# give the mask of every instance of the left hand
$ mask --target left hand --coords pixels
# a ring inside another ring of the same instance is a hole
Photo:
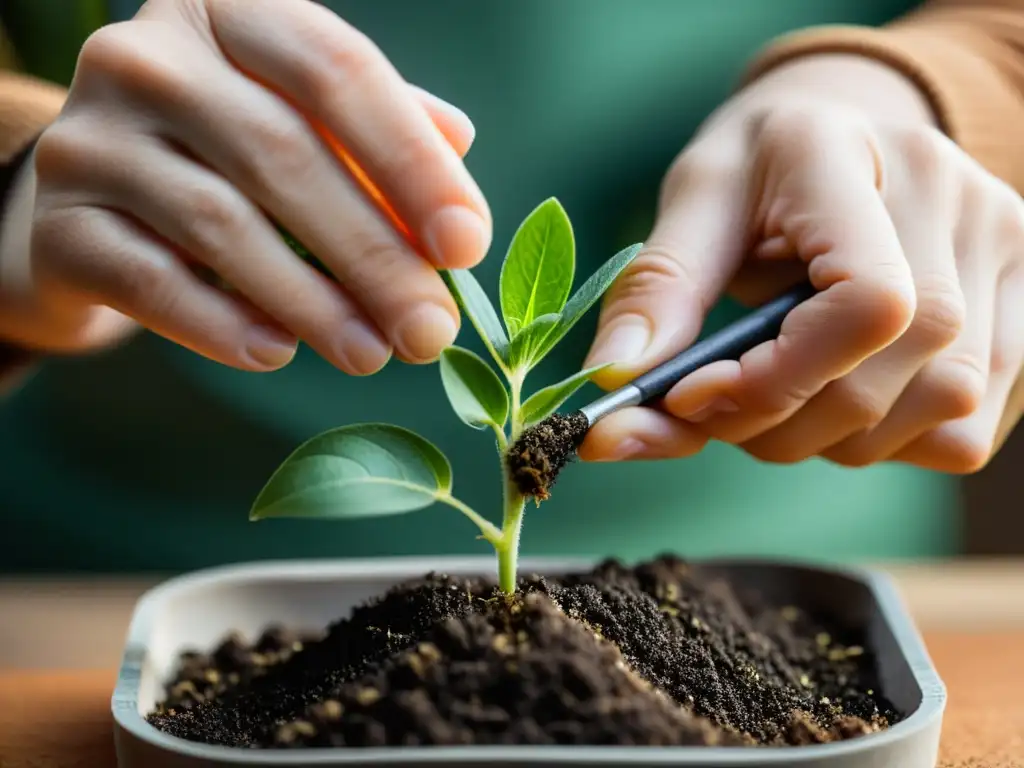
[[[595,425],[579,453],[587,460],[611,460],[678,457],[698,452],[709,438],[730,442],[763,461],[791,464],[817,455],[849,467],[893,460],[945,472],[968,473],[984,467],[1024,410],[1024,202],[1018,193],[988,172],[935,128],[921,94],[898,74],[868,60],[844,62],[874,84],[834,86],[841,61],[828,60],[809,76],[806,61],[754,84],[716,114],[679,157],[664,181],[657,223],[642,252],[608,294],[588,364],[616,361],[597,381],[604,387],[619,386],[694,342],[706,312],[726,289],[744,303],[759,304],[808,275],[820,293],[789,314],[777,340],[760,345],[738,360],[713,364],[687,377],[669,393],[660,409],[632,407]],[[797,96],[796,80],[813,83]]]

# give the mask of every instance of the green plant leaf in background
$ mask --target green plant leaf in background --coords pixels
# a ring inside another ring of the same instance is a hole
[[[608,363],[581,371],[561,381],[539,390],[530,396],[522,405],[522,417],[525,424],[529,425],[537,423],[553,413],[580,388],[590,380],[593,375],[612,364]]]
[[[457,346],[450,346],[443,350],[439,362],[441,376],[445,391],[456,415],[466,424],[477,429],[482,429],[490,425],[501,429],[506,422],[509,408],[509,396],[499,377],[485,361],[473,352]]]
[[[500,304],[508,333],[513,336],[539,316],[560,313],[571,290],[575,268],[575,247],[572,227],[566,212],[556,199],[550,198],[535,209],[521,224],[513,238],[501,270],[499,281]]]
[[[510,343],[507,356],[509,368],[513,371],[522,370],[527,371],[535,365],[539,360],[535,355],[549,333],[556,327],[560,320],[560,315],[552,313],[537,317],[528,325],[520,330]]]
[[[506,359],[509,342],[504,329],[493,306],[474,275],[468,270],[442,270],[441,274],[458,304],[468,318],[496,362],[504,368],[506,364]]]
[[[543,358],[561,340],[604,294],[619,275],[636,257],[642,247],[642,243],[637,243],[620,251],[606,262],[576,291],[565,305],[559,323],[543,340],[535,353],[535,363]]]
[[[274,224],[277,230],[284,241],[294,253],[309,264],[320,273],[332,280],[337,281],[337,277],[289,231],[279,224]]]
[[[276,470],[253,504],[250,514],[252,520],[281,517],[344,518],[372,517],[414,511],[450,497],[452,474],[450,465],[443,453],[428,441],[415,433],[394,425],[370,423],[346,426],[327,431],[305,442]]]

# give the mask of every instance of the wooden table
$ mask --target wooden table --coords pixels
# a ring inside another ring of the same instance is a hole
[[[108,703],[121,645],[134,600],[152,581],[84,579],[66,580],[0,581],[0,768],[115,768]],[[1024,768],[1024,561],[936,563],[891,567],[950,692],[940,763],[941,768]]]

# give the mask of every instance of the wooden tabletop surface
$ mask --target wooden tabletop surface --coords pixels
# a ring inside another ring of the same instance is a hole
[[[134,600],[153,581],[112,579],[0,580],[0,768],[115,768],[109,707],[118,656]],[[1024,768],[1024,561],[968,563],[956,562],[890,567],[920,628],[950,695],[944,729],[940,767],[945,768]]]

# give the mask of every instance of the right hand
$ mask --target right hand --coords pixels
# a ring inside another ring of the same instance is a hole
[[[246,370],[274,370],[291,361],[299,338],[340,369],[358,376],[378,371],[394,352],[407,363],[432,361],[457,335],[460,315],[436,268],[468,268],[482,260],[490,244],[493,223],[485,200],[461,160],[473,139],[473,125],[460,110],[406,83],[373,42],[325,8],[305,0],[149,0],[133,20],[99,29],[84,45],[69,96],[58,120],[40,137],[35,156],[36,188],[28,253],[32,301],[48,318],[23,332],[29,344],[67,351],[96,348],[124,334],[134,321],[213,360]],[[404,237],[345,169],[331,145],[344,147],[410,231]],[[286,228],[335,275],[335,282],[299,258],[282,240],[272,221]],[[194,268],[210,269],[234,289],[226,292],[199,279]]]

